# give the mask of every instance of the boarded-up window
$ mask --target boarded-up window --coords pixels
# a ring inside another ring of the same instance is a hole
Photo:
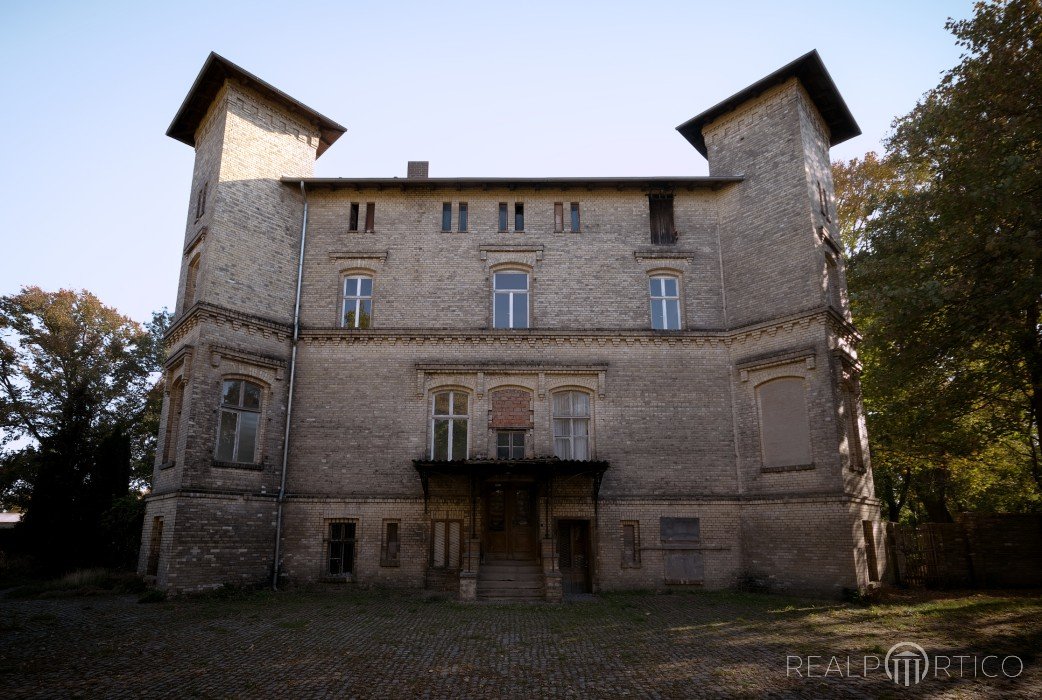
[[[489,427],[493,429],[529,429],[533,427],[532,414],[532,394],[523,388],[505,387],[492,390],[489,395],[490,400],[491,422]]]
[[[672,194],[664,194],[656,195],[649,195],[651,238],[652,244],[671,244],[676,242],[676,233],[674,223],[674,203]]]
[[[640,566],[640,549],[639,526],[638,521],[622,521],[621,525],[622,533],[622,549],[621,564],[623,568],[635,568]]]
[[[348,231],[358,231],[359,221],[359,213],[360,207],[358,202],[351,202],[350,207],[349,222]]]
[[[328,523],[327,555],[327,573],[331,576],[350,576],[353,572],[353,567],[355,559],[356,533],[356,523],[352,521],[333,521]]]
[[[554,232],[563,232],[564,222],[564,210],[562,201],[554,204]]]
[[[385,520],[383,530],[383,539],[381,551],[381,566],[398,566],[400,562],[400,521],[396,520]]]
[[[149,555],[146,568],[146,576],[157,576],[161,548],[164,522],[163,517],[156,515],[153,519],[153,523],[150,540]]]
[[[431,566],[434,568],[454,570],[460,568],[461,554],[461,543],[462,521],[456,520],[436,520],[432,522],[431,553]]]
[[[365,232],[370,233],[375,231],[375,202],[369,202],[366,204],[365,223]]]
[[[756,389],[759,413],[763,464],[767,469],[791,466],[806,466],[812,463],[810,445],[808,416],[804,379],[796,377],[782,377],[761,384]]]
[[[660,539],[665,548],[663,553],[664,559],[664,583],[674,585],[702,584],[704,578],[704,564],[702,551],[696,548],[700,545],[700,522],[698,518],[661,517],[660,522]]]

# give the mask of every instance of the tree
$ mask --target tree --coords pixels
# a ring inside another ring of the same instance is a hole
[[[954,465],[984,453],[1000,441],[1014,440],[1025,446],[1036,493],[1042,490],[1038,443],[1042,412],[1042,35],[1042,12],[1038,0],[978,3],[971,19],[946,23],[964,50],[961,60],[909,114],[897,120],[884,157],[841,166],[837,180],[875,168],[876,188],[850,185],[843,199],[856,212],[849,230],[854,251],[849,272],[852,302],[865,330],[865,397],[876,446],[889,453],[885,461],[911,479],[928,518],[948,520]],[[889,482],[907,488],[899,477]]]
[[[103,515],[128,493],[133,462],[145,460],[153,437],[143,438],[143,420],[162,354],[161,334],[169,318],[164,311],[155,315],[149,329],[103,305],[92,293],[64,290],[51,293],[29,286],[18,294],[0,298],[0,446],[4,452],[0,465],[0,497],[5,505],[14,504],[26,509],[23,525],[27,543],[44,564],[52,568],[99,561],[106,547],[98,540]]]

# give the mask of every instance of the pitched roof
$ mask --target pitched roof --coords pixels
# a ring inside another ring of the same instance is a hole
[[[319,113],[216,53],[211,52],[167,131],[166,135],[191,146],[195,146],[194,135],[214,99],[227,79],[233,79],[259,91],[291,112],[301,115],[308,122],[317,124],[320,134],[316,157],[320,156],[330,146],[345,132],[346,128]]]
[[[704,126],[775,86],[795,77],[801,82],[829,128],[831,147],[862,133],[815,49],[804,55],[675,128],[704,156],[708,154],[702,131]]]

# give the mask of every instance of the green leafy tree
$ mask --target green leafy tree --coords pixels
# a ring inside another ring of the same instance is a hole
[[[838,184],[854,182],[840,200],[849,203],[848,248],[854,251],[849,272],[852,302],[865,332],[865,395],[876,452],[886,453],[877,462],[890,471],[880,480],[882,488],[912,489],[924,516],[932,520],[950,520],[950,507],[965,506],[956,493],[973,493],[954,477],[969,464],[981,464],[985,454],[996,460],[995,444],[1020,444],[1020,449],[1006,450],[1004,460],[1025,459],[1036,496],[1042,486],[1037,442],[1042,415],[1042,113],[1042,13],[1038,0],[978,3],[971,18],[946,24],[964,50],[961,60],[909,114],[897,120],[884,157],[856,161],[839,168]],[[869,185],[862,187],[847,173],[860,174]]]
[[[165,311],[156,315],[149,329],[105,306],[91,293],[62,290],[53,294],[31,286],[16,295],[0,297],[0,422],[3,456],[0,460],[0,497],[5,505],[15,505],[27,511],[23,523],[25,541],[35,555],[50,568],[88,563],[104,563],[107,550],[101,534],[103,517],[117,501],[127,496],[136,462],[138,473],[154,444],[148,419],[149,401],[162,353],[161,333],[169,321]]]

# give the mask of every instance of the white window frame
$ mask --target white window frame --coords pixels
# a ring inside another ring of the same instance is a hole
[[[679,275],[665,273],[649,275],[649,289],[652,330],[680,330],[683,326],[681,308],[681,281]],[[669,321],[668,306],[669,302],[675,302],[677,311],[677,328],[670,328]],[[654,328],[654,308],[657,303],[661,304],[662,317],[664,328]],[[673,280],[676,284],[676,295],[665,294],[663,280]],[[657,280],[661,294],[656,294],[655,285]]]
[[[527,329],[531,327],[531,275],[529,271],[520,269],[501,269],[493,272],[493,297],[492,301],[493,329]],[[498,289],[497,281],[499,274],[520,274],[525,276],[525,289]],[[508,296],[508,311],[507,326],[503,328],[497,327],[496,308],[496,300],[499,295]],[[514,326],[515,295],[524,295],[527,323],[523,326]]]
[[[470,437],[469,426],[469,413],[471,402],[471,398],[468,392],[457,389],[442,389],[431,393],[430,404],[430,459],[435,460],[436,421],[448,421],[446,456],[446,461],[464,460],[468,458]],[[457,421],[463,421],[467,434],[466,446],[464,455],[460,457],[453,454],[454,433]],[[442,415],[435,414],[437,396],[449,393],[449,413]],[[467,395],[467,413],[456,414],[456,395]]]
[[[373,276],[365,273],[352,273],[344,276],[341,285],[341,312],[340,323],[343,328],[363,328],[360,324],[361,318],[361,307],[364,301],[369,301],[369,318],[368,327],[372,327],[373,311],[373,296],[372,292]],[[370,295],[361,295],[361,285],[356,283],[355,287],[358,293],[349,295],[346,286],[348,281],[369,279],[370,283]],[[346,317],[349,310],[349,303],[353,305],[354,315],[354,325],[347,325]]]
[[[592,435],[591,431],[592,417],[592,397],[590,393],[576,389],[565,389],[551,393],[550,399],[551,427],[554,455],[561,459],[579,460],[583,461],[592,459]],[[563,416],[556,413],[556,398],[565,394],[570,395],[581,395],[586,397],[586,416],[575,414],[572,410],[572,399],[569,400],[569,412]],[[582,457],[575,457],[575,444],[576,432],[574,428],[576,421],[585,421],[586,427],[586,454]],[[563,455],[558,454],[556,442],[561,439],[566,439],[568,443],[568,455]],[[557,434],[557,421],[568,421],[568,434]]]

